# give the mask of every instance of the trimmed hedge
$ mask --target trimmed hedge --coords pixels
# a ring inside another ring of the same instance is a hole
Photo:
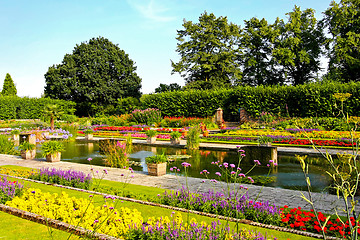
[[[339,115],[339,110],[336,106],[342,105],[331,95],[338,92],[349,93],[353,94],[344,104],[345,110],[349,115],[356,116],[360,113],[360,82],[341,83],[332,82],[328,83],[316,83],[294,86],[259,86],[255,87],[245,86],[240,86],[232,89],[180,91],[143,95],[141,98],[141,102],[144,108],[159,108],[164,116],[205,117],[214,115],[217,108],[221,107],[224,112],[224,116],[226,120],[238,120],[239,108],[244,108],[252,117],[257,117],[263,111],[269,112],[283,116],[300,117],[330,117]]]
[[[54,104],[58,105],[61,110],[66,114],[73,114],[75,110],[75,103],[70,101],[50,99],[51,98],[31,98],[27,97],[7,96],[0,96],[0,120],[9,119],[42,119],[44,116],[44,110],[46,105],[50,104]]]

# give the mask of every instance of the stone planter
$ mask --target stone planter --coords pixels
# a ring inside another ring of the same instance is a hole
[[[46,155],[46,161],[49,162],[59,162],[61,158],[61,152],[56,152],[58,153],[50,154]]]
[[[268,143],[264,143],[260,144],[260,146],[269,147],[273,146],[272,145],[272,143],[270,142],[266,142]]]
[[[147,143],[148,143],[152,144],[156,142],[156,136],[152,137],[147,137],[146,141],[147,139]]]
[[[12,137],[13,140],[16,141],[20,141],[20,135],[18,134],[14,134]]]
[[[85,140],[93,140],[93,134],[85,134]]]
[[[21,155],[22,159],[34,159],[36,155],[36,149],[33,150],[21,151]]]
[[[170,141],[171,144],[175,145],[179,145],[180,143],[180,138],[173,138],[175,139],[171,138]]]
[[[166,174],[166,169],[167,163],[165,162],[163,163],[157,163],[159,164],[153,163],[149,163],[147,164],[148,170],[148,174],[151,176],[161,176]]]

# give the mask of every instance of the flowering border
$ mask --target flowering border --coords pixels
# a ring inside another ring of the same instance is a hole
[[[20,177],[5,175],[7,174],[0,174],[0,175],[10,177],[16,178],[22,180],[44,184],[62,188],[94,194],[103,196],[107,198],[114,198],[125,201],[137,203],[141,204],[169,209],[181,212],[190,213],[219,219],[234,222],[265,228],[285,232],[287,232],[299,235],[321,239],[324,237],[319,234],[309,232],[301,231],[284,227],[275,226],[256,222],[249,220],[243,219],[239,219],[213,214],[202,212],[176,207],[140,200],[131,198],[123,197],[115,195],[111,195],[104,193],[88,190],[82,189],[66,186],[35,180]],[[327,239],[332,240],[338,240],[339,238],[327,236]],[[0,206],[2,211],[1,204]]]

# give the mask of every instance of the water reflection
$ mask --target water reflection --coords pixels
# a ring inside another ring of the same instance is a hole
[[[177,155],[191,155],[191,158],[178,159],[168,164],[167,174],[173,174],[169,168],[175,166],[182,169],[181,163],[185,161],[192,165],[188,170],[188,176],[200,178],[205,177],[199,173],[206,168],[210,173],[209,178],[216,178],[215,172],[219,172],[219,167],[210,163],[218,161],[221,163],[225,162],[237,165],[239,161],[239,157],[237,152],[214,151],[204,150],[189,150],[177,148],[169,148],[140,145],[133,145],[133,152],[130,156],[130,160],[138,163],[138,166],[132,167],[137,171],[147,171],[147,167],[145,163],[145,158],[156,154]],[[278,156],[278,167],[268,168],[264,163],[256,168],[248,175],[253,176],[267,176],[267,175],[276,177],[276,181],[272,183],[268,184],[268,186],[300,190],[305,190],[306,186],[303,173],[299,164],[295,157],[287,156]],[[99,152],[99,143],[73,142],[68,142],[64,144],[66,151],[62,153],[62,161],[68,161],[86,164],[90,164],[86,159],[90,158],[94,159],[90,162],[94,165],[104,165],[104,157]],[[308,161],[312,163],[309,167],[309,175],[312,185],[314,191],[320,191],[325,190],[331,180],[325,172],[326,168],[324,159],[318,158],[308,158]],[[253,159],[245,158],[239,166],[245,174],[254,164]],[[265,159],[260,161],[266,162],[269,160]],[[38,149],[38,154],[41,156]]]

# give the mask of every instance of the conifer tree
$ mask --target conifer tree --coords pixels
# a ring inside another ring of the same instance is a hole
[[[1,95],[4,96],[16,96],[17,94],[17,90],[15,85],[9,73],[7,73],[4,81],[3,88],[1,92]]]

